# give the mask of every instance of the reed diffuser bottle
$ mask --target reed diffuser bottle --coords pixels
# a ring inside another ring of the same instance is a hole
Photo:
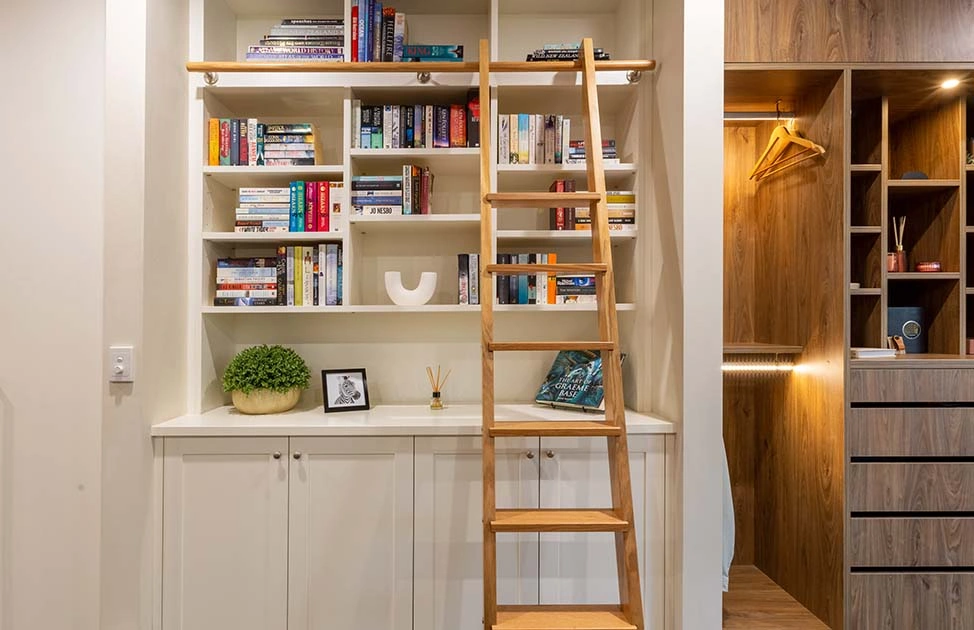
[[[430,410],[442,410],[444,407],[441,393],[444,385],[452,370],[448,370],[447,374],[441,378],[441,368],[437,365],[435,376],[431,367],[426,368],[427,374],[432,390],[430,405]]]

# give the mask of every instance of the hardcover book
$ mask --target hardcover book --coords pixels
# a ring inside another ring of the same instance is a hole
[[[602,359],[598,351],[561,351],[556,357],[536,396],[536,403],[554,407],[567,407],[586,410],[604,410],[604,392],[602,380]],[[622,354],[623,362],[626,355]]]

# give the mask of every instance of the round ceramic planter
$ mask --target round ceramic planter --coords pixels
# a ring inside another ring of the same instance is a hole
[[[232,400],[236,409],[242,413],[252,415],[281,413],[291,409],[297,404],[302,389],[296,387],[283,393],[265,389],[259,389],[246,393],[238,390],[232,391]]]

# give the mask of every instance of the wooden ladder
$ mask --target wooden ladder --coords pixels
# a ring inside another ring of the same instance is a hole
[[[566,193],[491,193],[490,162],[494,155],[490,142],[490,53],[487,40],[481,40],[479,51],[481,211],[480,273],[482,325],[483,511],[484,629],[491,630],[640,630],[644,627],[626,431],[613,268],[607,210],[595,65],[592,40],[586,37],[582,42],[582,81],[587,167],[588,192]],[[615,534],[620,600],[618,605],[568,605],[502,606],[497,603],[496,534],[500,532],[611,532]],[[547,509],[525,510],[497,509],[495,491],[495,438],[500,437],[606,437],[613,506],[605,509]],[[600,350],[602,359],[605,411],[605,421],[513,421],[494,423],[494,353],[501,351],[550,351],[554,350]],[[541,272],[551,274],[594,274],[596,278],[599,340],[582,342],[501,342],[493,340],[494,275],[535,274]],[[493,264],[492,238],[493,207],[540,208],[586,206],[590,207],[593,262],[578,264]]]

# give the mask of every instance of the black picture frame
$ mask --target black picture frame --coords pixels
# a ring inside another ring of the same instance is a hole
[[[330,413],[352,411],[366,411],[370,409],[369,397],[366,372],[365,368],[353,368],[349,369],[334,369],[321,371],[324,408],[324,413]],[[345,382],[351,383],[347,391],[342,391]],[[347,405],[343,400],[348,400]]]

